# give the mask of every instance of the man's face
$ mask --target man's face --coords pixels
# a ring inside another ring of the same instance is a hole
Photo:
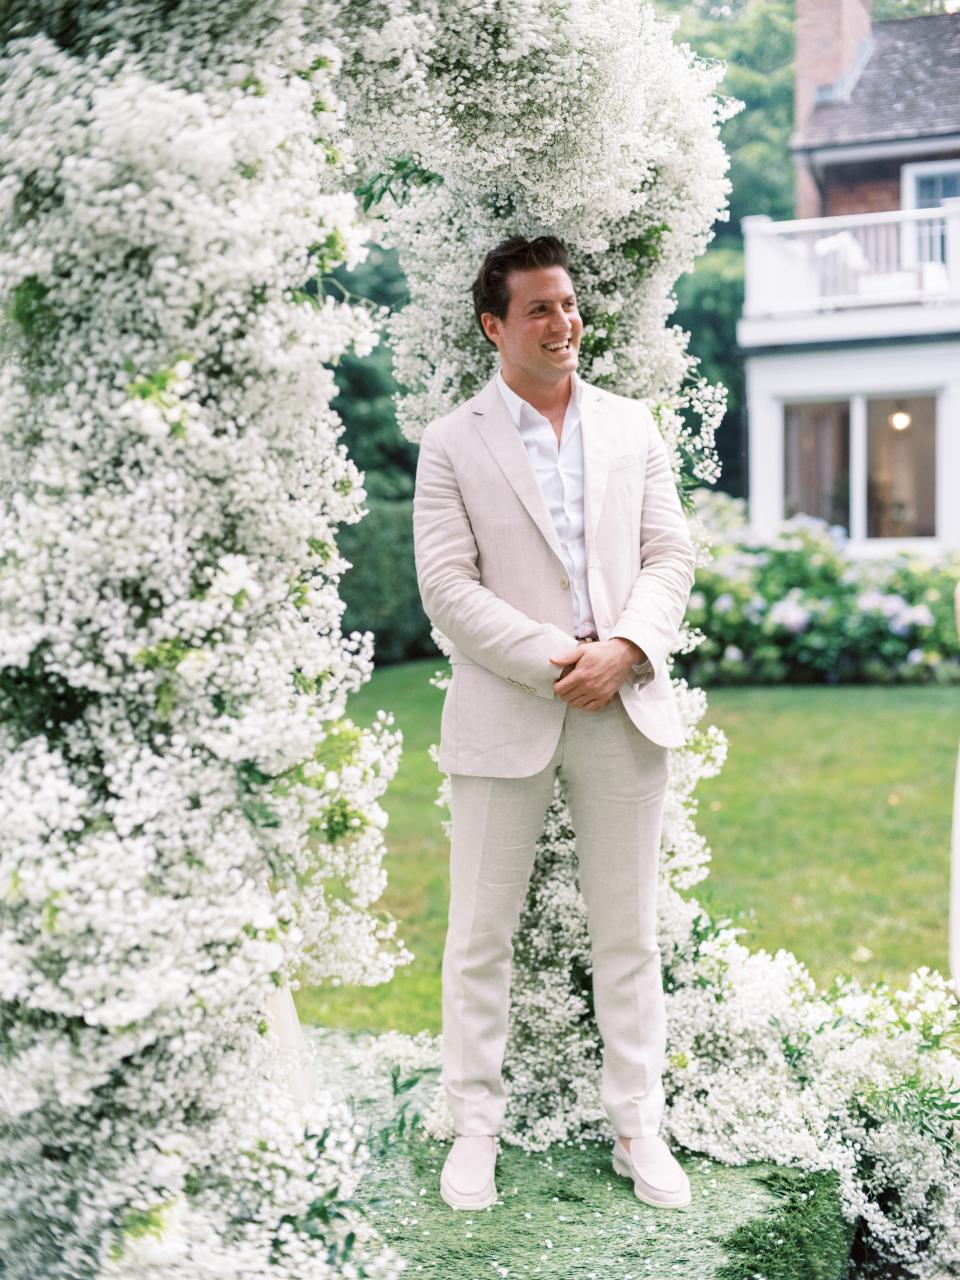
[[[506,317],[502,319],[484,312],[482,320],[486,333],[496,344],[500,352],[505,374],[513,374],[516,380],[552,384],[565,378],[576,369],[583,327],[570,277],[563,267],[554,266],[511,272],[506,281],[510,296]]]

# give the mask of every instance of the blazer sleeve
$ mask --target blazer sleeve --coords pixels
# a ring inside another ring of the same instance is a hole
[[[640,528],[640,570],[625,606],[610,634],[630,639],[643,651],[650,665],[638,664],[633,667],[634,683],[647,683],[661,672],[675,643],[693,585],[695,572],[695,552],[674,480],[667,450],[652,415],[645,406],[641,406],[649,439]]]
[[[478,550],[452,462],[432,425],[425,430],[420,443],[414,500],[414,545],[417,577],[424,609],[431,622],[470,659],[528,692],[549,699],[556,697],[552,683],[562,674],[548,659],[562,656],[576,645],[575,639],[553,624],[537,622],[481,585]]]

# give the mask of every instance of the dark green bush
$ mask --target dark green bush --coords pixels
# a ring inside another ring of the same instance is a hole
[[[371,630],[375,637],[375,660],[380,664],[439,654],[430,636],[430,624],[422,608],[416,578],[412,530],[412,500],[369,497],[368,513],[359,524],[340,528],[338,546],[353,566],[342,578],[341,595],[347,605],[342,626],[345,632]]]

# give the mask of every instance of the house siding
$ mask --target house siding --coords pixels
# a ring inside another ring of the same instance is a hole
[[[821,216],[841,216],[850,214],[882,212],[901,209],[903,201],[901,167],[916,160],[949,160],[960,159],[960,149],[932,157],[928,155],[902,156],[885,161],[880,160],[859,164],[842,164],[826,169],[823,176],[823,202]]]
[[[901,205],[901,189],[900,160],[858,165],[849,165],[828,169],[824,175],[823,216],[838,216],[850,214],[882,212],[899,209]]]

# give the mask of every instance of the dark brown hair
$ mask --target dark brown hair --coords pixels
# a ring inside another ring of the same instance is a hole
[[[477,322],[483,332],[482,313],[490,313],[502,320],[506,318],[510,297],[507,280],[510,272],[557,266],[569,271],[569,259],[565,244],[556,236],[544,235],[531,240],[517,236],[501,242],[488,252],[476,278],[471,286]]]

